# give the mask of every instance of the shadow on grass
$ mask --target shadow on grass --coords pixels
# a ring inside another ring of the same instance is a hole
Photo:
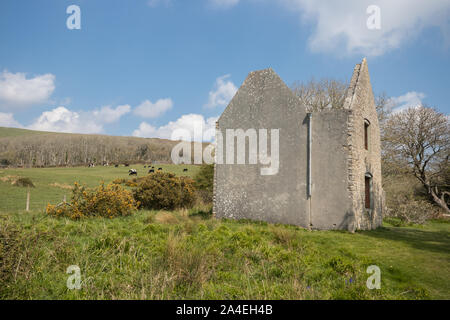
[[[210,219],[212,216],[212,208],[208,210],[207,210],[196,208],[189,210],[189,216],[192,217],[199,217],[205,220],[208,219]]]
[[[376,230],[360,232],[366,236],[387,240],[400,241],[416,249],[448,254],[450,253],[450,232],[444,231],[431,231],[421,230],[404,227],[401,228],[397,227],[383,227]]]

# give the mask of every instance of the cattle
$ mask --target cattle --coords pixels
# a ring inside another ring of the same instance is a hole
[[[145,168],[148,166],[144,165],[144,169]]]
[[[130,177],[132,175],[137,175],[137,173],[136,169],[130,169],[129,172]]]
[[[94,163],[89,163],[88,167],[95,167]]]
[[[129,167],[129,164],[127,163],[124,164],[125,167]]]
[[[187,172],[188,170],[189,169],[185,168],[184,167],[183,172]]]
[[[151,169],[147,172],[150,173],[154,173],[155,172],[154,169]]]
[[[118,165],[117,163],[115,166],[116,168],[120,166]]]
[[[159,169],[158,167],[158,171],[162,170],[161,166]]]

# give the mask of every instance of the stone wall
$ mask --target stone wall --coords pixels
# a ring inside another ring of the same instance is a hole
[[[217,130],[222,133],[224,147],[227,143],[226,129],[279,129],[280,146],[279,151],[280,161],[279,170],[276,175],[261,175],[262,164],[226,164],[224,156],[220,162],[216,157],[214,180],[214,215],[219,218],[248,219],[296,225],[314,229],[343,229],[353,231],[357,229],[371,229],[381,226],[384,196],[381,184],[380,139],[377,115],[366,60],[355,67],[346,98],[343,110],[329,110],[312,114],[311,177],[312,195],[308,197],[308,131],[309,123],[305,107],[272,69],[251,72],[217,122]],[[372,209],[365,209],[365,173],[372,174]],[[364,119],[370,122],[369,151],[364,148]],[[236,155],[237,148],[235,143],[234,151]],[[247,151],[246,162],[249,155]]]
[[[382,221],[382,214],[384,207],[384,193],[382,188],[381,163],[381,153],[380,134],[377,114],[366,59],[363,60],[361,64],[356,65],[350,84],[344,106],[345,109],[349,111],[348,126],[348,144],[349,148],[348,157],[348,189],[353,205],[354,225],[349,229],[372,229],[381,225]],[[364,205],[365,193],[365,174],[369,172],[372,176],[372,209],[366,209]],[[364,122],[366,118],[370,122],[369,129],[369,147],[367,151],[364,142]]]
[[[216,181],[214,211],[216,217],[221,218],[248,219],[305,226],[309,226],[309,214],[307,210],[306,187],[306,165],[307,127],[305,123],[306,113],[305,109],[300,103],[298,99],[273,70],[268,69],[250,73],[218,121],[218,130],[222,132],[226,146],[226,129],[279,129],[279,145],[280,165],[277,175],[261,175],[260,169],[267,166],[259,164],[221,164],[216,158]],[[236,144],[234,151],[236,153]]]

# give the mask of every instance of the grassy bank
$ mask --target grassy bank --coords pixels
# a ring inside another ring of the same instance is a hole
[[[2,274],[1,298],[22,299],[295,299],[450,299],[450,224],[446,222],[432,222],[420,227],[397,228],[387,226],[376,231],[366,232],[308,231],[296,227],[244,221],[218,220],[210,217],[208,206],[187,211],[167,212],[141,211],[130,217],[111,219],[93,218],[76,221],[60,218],[52,218],[38,212],[30,213],[20,212],[2,215],[1,230],[9,239],[8,257],[2,259],[11,265]],[[381,290],[366,289],[366,267],[373,264],[378,265],[382,273]],[[81,290],[69,290],[66,285],[68,275],[65,270],[71,265],[79,265],[83,282]]]

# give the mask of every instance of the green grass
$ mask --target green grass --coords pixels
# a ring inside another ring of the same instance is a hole
[[[5,178],[10,177],[29,177],[33,182],[36,187],[31,189],[30,200],[30,210],[43,210],[48,203],[56,204],[63,200],[64,194],[69,199],[71,192],[68,187],[73,186],[74,182],[78,182],[89,187],[97,186],[102,181],[109,183],[117,178],[129,178],[128,171],[131,168],[135,168],[138,172],[138,177],[147,175],[148,169],[143,169],[144,165],[139,164],[128,167],[121,166],[117,168],[113,166],[106,167],[98,166],[91,168],[84,167],[64,168],[1,169],[0,170],[0,212],[3,211],[13,212],[24,209],[26,204],[26,189],[14,186]],[[164,164],[160,165],[155,165],[155,169],[162,167],[164,172],[172,172],[178,175],[183,175],[192,177],[199,171],[199,166],[191,165],[187,166],[179,165]],[[188,168],[188,172],[183,172],[183,168]]]
[[[450,299],[450,223],[429,222],[426,226],[402,228],[386,227],[370,232],[351,233],[331,231],[308,231],[296,227],[245,221],[217,220],[207,216],[208,207],[189,211],[165,212],[141,211],[130,217],[111,219],[93,218],[76,221],[53,218],[41,213],[18,213],[6,215],[2,229],[16,229],[20,235],[15,261],[20,260],[10,270],[10,280],[3,282],[0,297],[12,299],[439,299]],[[381,290],[368,290],[365,285],[368,275],[364,271],[372,263],[381,267]],[[71,265],[79,265],[83,282],[81,290],[69,290],[66,286],[68,275],[65,270]]]
[[[46,134],[50,134],[50,132],[41,131],[37,131],[25,129],[15,128],[4,127],[0,127],[0,138],[5,137],[23,136],[27,135]]]
[[[36,186],[31,192],[32,212],[23,212],[26,190],[0,180],[0,298],[6,299],[450,299],[450,225],[448,221],[431,221],[422,226],[397,227],[387,224],[377,230],[352,233],[340,231],[309,231],[297,227],[247,221],[219,220],[211,217],[211,206],[199,205],[192,210],[164,211],[138,211],[132,216],[112,219],[88,218],[77,221],[47,216],[42,210],[47,202],[55,203],[60,201],[67,190],[51,186],[54,182],[71,185],[75,180],[92,187],[103,181],[108,182],[118,178],[128,178],[126,167],[22,169],[0,169],[0,178],[10,175],[30,177]],[[367,267],[374,264],[381,268],[381,290],[370,290],[366,288]],[[79,265],[83,282],[81,290],[69,290],[66,285],[69,275],[65,272],[70,265]],[[183,174],[183,166],[157,165],[167,171]],[[188,175],[193,176],[199,168],[189,165]],[[139,173],[144,172],[142,165],[132,165]]]

